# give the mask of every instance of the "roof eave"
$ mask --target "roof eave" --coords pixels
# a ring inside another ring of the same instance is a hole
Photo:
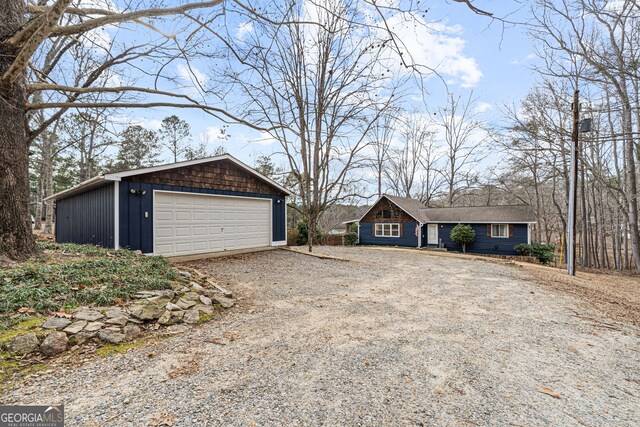
[[[397,206],[404,212],[422,225],[424,222],[414,216],[404,208],[389,198],[389,196],[385,194],[382,194],[376,201],[360,218],[355,221],[359,223],[383,198],[385,198],[396,205]]]
[[[105,175],[100,175],[95,177],[94,177],[80,183],[75,186],[54,194],[43,199],[45,201],[53,200],[54,201],[80,193],[88,189],[98,186],[100,182],[113,181],[113,180],[105,177]]]
[[[210,157],[188,161],[184,161],[170,164],[156,166],[129,171],[119,172],[106,174],[104,175],[106,179],[116,181],[121,181],[122,178],[173,169],[222,160],[228,160],[272,186],[283,192],[287,196],[291,196],[293,193],[273,180],[261,174],[231,155],[225,154],[218,156]]]

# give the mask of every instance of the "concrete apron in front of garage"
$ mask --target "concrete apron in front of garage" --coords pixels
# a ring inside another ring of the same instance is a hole
[[[282,247],[279,246],[277,247],[271,246],[270,247],[250,248],[233,250],[225,251],[211,252],[188,255],[172,256],[166,256],[167,260],[168,260],[172,263],[179,263],[192,261],[206,259],[223,257],[265,251],[274,250]]]

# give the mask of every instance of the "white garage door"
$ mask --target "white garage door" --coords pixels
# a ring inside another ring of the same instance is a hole
[[[154,211],[154,254],[171,256],[269,246],[271,242],[271,205],[269,199],[260,199],[165,192],[155,192]]]

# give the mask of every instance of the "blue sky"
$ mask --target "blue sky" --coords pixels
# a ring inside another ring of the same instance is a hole
[[[421,34],[416,39],[418,43],[426,42],[430,45],[414,46],[421,60],[429,61],[441,71],[451,93],[465,97],[473,90],[482,119],[490,123],[500,122],[500,110],[504,104],[518,104],[535,82],[535,77],[529,68],[532,60],[532,47],[523,25],[507,25],[473,13],[460,3],[434,2],[426,18],[435,28],[436,38],[429,38]],[[240,126],[231,126],[229,130],[230,137],[226,140],[218,140],[219,130],[222,124],[203,112],[181,109],[174,110],[166,109],[134,110],[122,113],[132,120],[152,129],[157,129],[163,117],[176,114],[190,123],[194,140],[198,141],[206,133],[209,137],[209,150],[213,149],[220,144],[231,154],[250,164],[260,155],[277,153],[280,146],[269,137]],[[528,8],[514,2],[479,1],[474,4],[499,16],[510,15],[509,19],[522,22],[527,22]],[[412,107],[435,109],[445,103],[447,87],[438,78],[429,78],[427,82],[427,106],[414,102]],[[205,81],[207,72],[205,64],[196,64],[195,74],[202,74]],[[173,70],[178,76],[185,71],[178,63]],[[415,87],[415,98],[422,96],[419,88]]]

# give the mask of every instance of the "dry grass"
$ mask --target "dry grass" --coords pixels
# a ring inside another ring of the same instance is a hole
[[[613,320],[640,326],[640,277],[626,275],[613,272],[599,273],[578,271],[575,277],[570,276],[563,270],[518,262],[536,283],[551,290],[572,296],[588,306],[597,310]]]

